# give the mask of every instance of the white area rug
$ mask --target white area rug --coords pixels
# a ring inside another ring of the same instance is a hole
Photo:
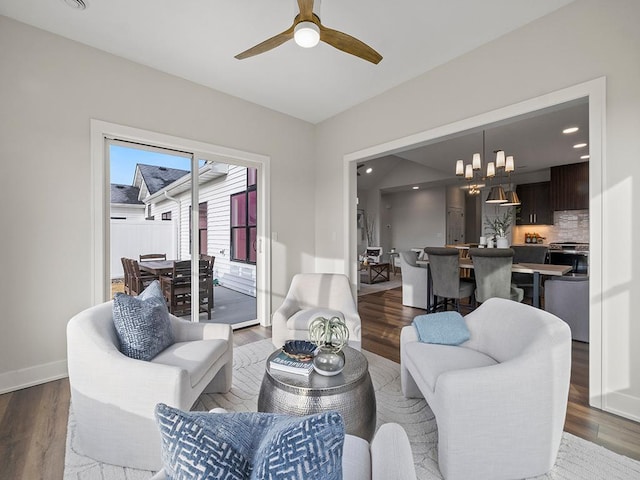
[[[441,479],[437,464],[437,428],[433,414],[424,400],[405,399],[401,393],[399,365],[372,353],[364,352],[367,357],[377,400],[377,425],[390,422],[400,423],[406,430],[411,443],[418,479]],[[640,479],[640,463],[565,432],[556,465],[550,473],[536,478],[555,480],[613,480]],[[274,349],[269,339],[234,349],[234,371],[233,386],[230,392],[225,394],[204,394],[196,403],[193,410],[209,410],[215,407],[221,407],[233,411],[256,411],[258,394],[264,371],[264,361]],[[99,463],[77,454],[75,448],[74,421],[70,411],[64,480],[139,480],[150,479],[152,472],[129,469]]]

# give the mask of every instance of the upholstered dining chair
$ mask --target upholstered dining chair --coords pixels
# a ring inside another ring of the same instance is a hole
[[[431,271],[432,283],[432,288],[434,299],[433,305],[436,311],[439,307],[438,302],[438,298],[442,299],[441,305],[443,310],[447,310],[449,300],[453,300],[456,311],[460,311],[460,299],[465,298],[472,299],[474,291],[474,282],[460,279],[459,256],[459,252],[457,248],[437,247],[425,247],[424,251],[428,255],[429,267]]]
[[[283,346],[287,340],[309,340],[308,328],[311,321],[318,317],[332,318],[336,316],[344,320],[349,331],[349,345],[359,350],[361,346],[361,322],[352,293],[348,277],[342,274],[322,273],[300,273],[293,277],[287,294],[282,304],[274,313],[272,319],[272,341],[275,347],[279,348]]]
[[[482,248],[472,248],[469,251],[473,264],[476,284],[475,297],[478,302],[482,303],[488,299],[495,297],[509,299],[519,302],[523,301],[524,293],[523,289],[517,287],[511,283],[512,268],[514,251],[509,248]]]
[[[428,269],[417,265],[417,256],[415,251],[400,251],[399,256],[402,279],[402,304],[408,306],[416,308],[427,309],[428,303],[427,293],[428,277]]]
[[[513,263],[527,263],[542,264],[546,263],[548,251],[548,247],[540,245],[515,245],[510,248],[514,251]],[[518,287],[523,288],[525,297],[533,297],[533,274],[519,273],[512,273],[512,283]]]

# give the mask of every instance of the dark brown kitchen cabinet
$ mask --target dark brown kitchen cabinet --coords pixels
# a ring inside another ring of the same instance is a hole
[[[584,210],[589,208],[589,162],[582,162],[580,163],[551,167],[551,207],[553,211],[564,210]]]
[[[516,187],[516,192],[522,205],[516,207],[516,225],[553,225],[553,211],[550,207],[550,182],[540,182],[538,183],[523,184]]]

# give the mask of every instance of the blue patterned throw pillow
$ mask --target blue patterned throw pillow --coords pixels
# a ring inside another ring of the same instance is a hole
[[[339,412],[329,412],[301,417],[264,413],[220,413],[186,412],[158,403],[155,414],[162,440],[162,453],[164,468],[168,478],[172,480],[213,480],[218,479],[241,480],[342,480],[342,455],[344,440],[344,423]]]
[[[157,279],[149,285],[138,297],[120,293],[115,295],[113,301],[113,320],[119,340],[121,352],[131,358],[143,360],[150,360],[174,342],[168,310]]]

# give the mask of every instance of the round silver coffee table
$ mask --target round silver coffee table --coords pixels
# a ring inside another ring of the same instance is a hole
[[[302,416],[332,410],[340,412],[344,420],[346,433],[358,436],[370,441],[374,434],[376,423],[376,400],[366,358],[362,353],[350,347],[344,347],[345,367],[342,373],[334,376],[323,376],[314,371],[308,376],[288,373],[270,369],[270,360],[278,354],[280,350],[273,352],[267,360],[265,373],[258,398],[258,412],[264,412],[289,414]]]

